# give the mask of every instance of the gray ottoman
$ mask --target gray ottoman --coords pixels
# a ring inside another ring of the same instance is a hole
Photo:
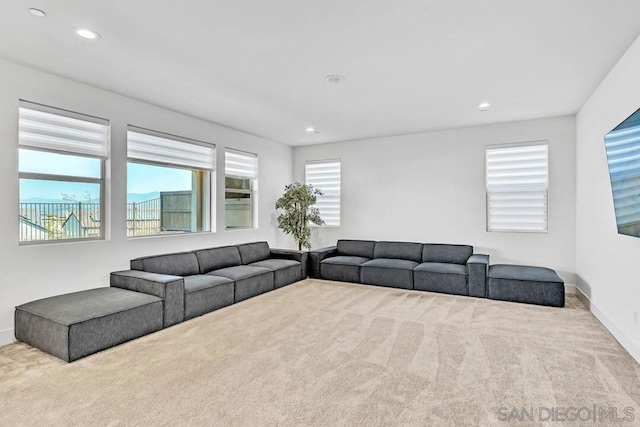
[[[557,275],[555,271],[547,268],[515,265],[503,265],[497,264],[489,267],[488,278],[488,297],[491,299],[559,307],[565,306],[565,292],[563,280]]]
[[[15,331],[16,339],[28,344],[69,362],[161,329],[163,325],[163,304],[160,298],[145,294],[112,287],[105,287],[46,298],[15,307]]]

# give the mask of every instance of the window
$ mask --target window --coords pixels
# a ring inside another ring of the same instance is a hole
[[[305,165],[305,181],[307,185],[311,185],[315,188],[319,189],[323,192],[323,196],[318,196],[316,206],[319,209],[321,218],[325,221],[325,225],[330,226],[340,226],[341,173],[341,164],[340,160],[326,160],[328,161],[308,162]]]
[[[254,228],[254,213],[255,197],[257,189],[258,162],[257,155],[230,149],[225,150],[225,223],[227,229],[231,229]]]
[[[488,147],[486,151],[487,224],[487,231],[526,232],[546,232],[548,227],[548,144],[545,142],[514,146]]]
[[[215,145],[130,126],[127,135],[127,233],[129,237],[210,231],[211,172],[215,170]]]
[[[19,243],[24,244],[79,239],[104,239],[104,174],[109,135],[109,124],[106,120],[22,101],[19,107]]]

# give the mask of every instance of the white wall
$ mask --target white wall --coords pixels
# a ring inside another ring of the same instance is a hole
[[[603,136],[640,107],[640,38],[630,48],[582,108],[577,116],[577,226],[576,265],[579,287],[590,300],[592,310],[633,356],[640,362],[640,324],[634,324],[634,312],[640,318],[640,239],[617,234],[616,222]]]
[[[304,182],[304,161],[339,158],[342,162],[342,221],[340,227],[315,229],[313,243],[315,247],[335,244],[338,238],[350,238],[470,244],[475,246],[476,253],[490,253],[492,263],[515,263],[546,266],[557,270],[567,284],[575,284],[575,117],[558,117],[495,125],[294,148],[294,179]],[[486,231],[485,150],[486,145],[523,142],[548,139],[550,148],[549,232],[545,234],[513,233],[490,233]]]
[[[200,120],[22,66],[0,60],[0,180],[3,184],[0,188],[0,260],[2,266],[0,284],[0,345],[13,341],[13,315],[15,306],[39,298],[96,287],[108,286],[108,272],[128,268],[128,261],[134,257],[172,251],[179,251],[259,240],[268,240],[272,246],[291,246],[290,240],[283,237],[274,226],[274,205],[285,185],[291,182],[292,151],[290,147],[208,122]],[[111,121],[111,148],[110,177],[106,183],[111,195],[107,210],[110,215],[109,237],[104,241],[52,244],[33,246],[18,246],[19,224],[17,219],[18,199],[17,143],[18,135],[18,99],[22,99],[105,118]],[[218,148],[217,211],[217,233],[132,239],[125,238],[126,198],[126,124],[130,124],[217,144]],[[259,158],[259,228],[254,230],[224,231],[224,162],[222,150],[225,146],[256,153]]]

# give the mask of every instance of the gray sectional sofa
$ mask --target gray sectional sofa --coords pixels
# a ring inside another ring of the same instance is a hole
[[[270,249],[266,241],[139,258],[131,261],[131,270],[111,272],[110,287],[93,289],[45,298],[18,306],[15,312],[15,334],[17,339],[69,362],[209,312],[298,281],[307,277],[308,252],[292,250]]]
[[[314,278],[443,293],[558,307],[563,307],[565,303],[564,281],[553,270],[542,267],[519,265],[489,265],[489,255],[473,254],[473,247],[468,245],[432,244],[362,240],[339,240],[336,245],[309,252],[309,275]]]
[[[316,278],[409,289],[482,297],[486,297],[486,283],[489,264],[489,255],[473,254],[473,247],[466,245],[431,244],[361,240],[338,240],[337,245],[316,250],[310,252],[310,276]]]
[[[324,279],[479,297],[560,307],[564,306],[564,284],[553,270],[540,267],[509,265],[496,265],[489,267],[489,255],[473,254],[473,247],[466,245],[432,244],[359,240],[338,240],[337,245],[308,252],[290,250],[270,249],[267,242],[259,242],[138,258],[131,261],[131,269],[111,273],[110,288],[99,288],[46,298],[15,307],[15,333],[17,339],[70,362],[96,352],[306,278],[308,272],[311,277]]]
[[[153,295],[162,299],[164,303],[163,326],[166,327],[301,280],[307,277],[307,252],[292,250],[271,249],[266,241],[244,244],[138,258],[131,261],[131,269],[111,273],[110,286]]]

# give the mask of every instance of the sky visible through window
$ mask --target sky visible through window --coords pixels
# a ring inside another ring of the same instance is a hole
[[[46,181],[26,179],[20,179],[20,198],[21,202],[43,202],[47,201],[56,202],[68,201],[91,202],[97,203],[99,200],[99,185],[91,183],[62,182],[56,181]]]
[[[128,194],[145,194],[158,191],[183,191],[192,189],[192,171],[184,169],[163,167],[144,164],[132,163],[128,163]]]
[[[129,163],[127,170],[127,186],[128,200],[132,194],[145,194],[163,191],[180,191],[191,190],[192,184],[192,172],[188,170],[134,163]],[[29,150],[20,150],[20,172],[27,172],[96,178],[100,176],[100,163],[98,159],[49,153]],[[98,186],[90,183],[75,183],[58,181],[23,179],[20,184],[20,198],[23,203],[32,200],[43,200],[60,201],[71,199],[79,201],[99,201]]]

